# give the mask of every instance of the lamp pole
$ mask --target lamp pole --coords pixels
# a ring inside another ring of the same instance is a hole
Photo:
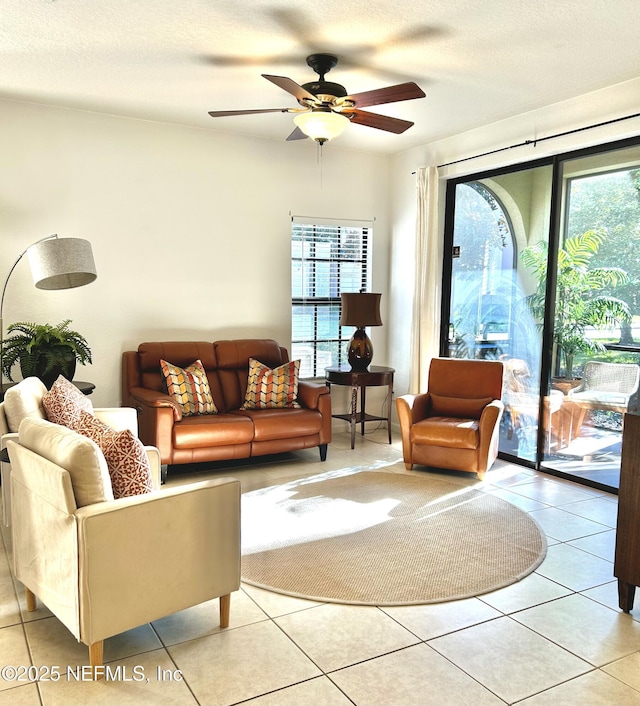
[[[4,345],[4,332],[3,311],[5,295],[8,283],[16,267],[24,256],[32,246],[42,242],[56,238],[58,238],[58,234],[53,234],[37,241],[28,246],[17,258],[11,267],[4,283],[0,300],[0,386],[2,385],[3,379]]]

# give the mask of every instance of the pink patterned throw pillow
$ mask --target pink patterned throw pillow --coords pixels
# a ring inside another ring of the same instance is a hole
[[[82,411],[93,414],[93,406],[90,400],[78,390],[76,386],[61,374],[54,383],[50,390],[45,393],[42,399],[42,403],[48,420],[71,429],[75,429]]]
[[[153,486],[149,462],[143,444],[130,430],[116,431],[94,416],[82,410],[76,428],[77,432],[93,440],[102,451],[105,458],[111,479],[113,494],[115,499],[148,493],[153,490]]]

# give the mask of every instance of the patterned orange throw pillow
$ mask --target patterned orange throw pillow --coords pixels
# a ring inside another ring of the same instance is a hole
[[[201,361],[197,360],[188,367],[183,369],[164,360],[160,360],[161,367],[165,380],[167,392],[180,407],[184,416],[189,416],[207,414],[214,414],[218,412],[212,397],[207,376]]]
[[[300,407],[297,401],[298,385],[298,379],[300,360],[295,360],[272,369],[255,359],[250,358],[248,382],[243,409],[289,408]]]

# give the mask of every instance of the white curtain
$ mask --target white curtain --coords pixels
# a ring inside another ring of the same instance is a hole
[[[438,169],[434,166],[419,169],[417,173],[417,212],[415,262],[416,267],[411,336],[410,392],[414,393],[426,391],[428,369],[431,358],[439,355],[440,310],[442,285],[442,254],[443,250],[440,236],[438,216],[439,198]]]

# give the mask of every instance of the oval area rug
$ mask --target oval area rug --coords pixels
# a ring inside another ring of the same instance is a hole
[[[433,478],[381,471],[344,472],[339,470],[245,493],[242,498],[242,580],[249,584],[290,595],[320,601],[381,606],[441,602],[471,597],[512,584],[536,569],[546,555],[546,538],[535,521],[526,513],[508,502],[481,491]]]

